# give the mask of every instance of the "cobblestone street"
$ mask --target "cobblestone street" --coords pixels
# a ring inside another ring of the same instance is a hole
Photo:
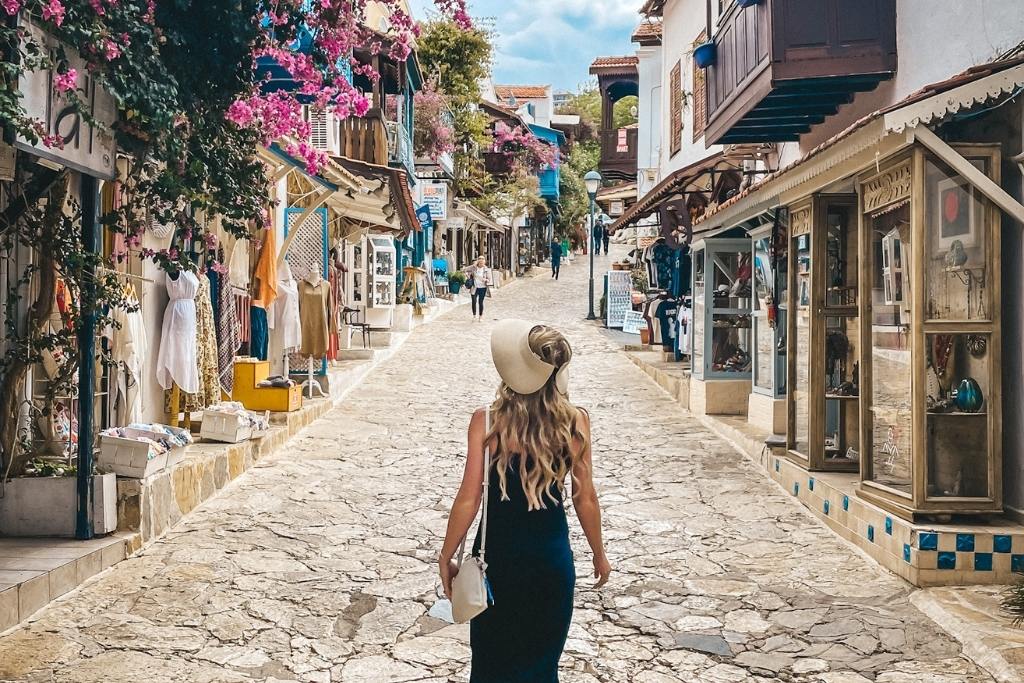
[[[487,403],[497,382],[487,346],[491,320],[501,317],[524,317],[555,324],[567,333],[577,352],[572,367],[573,398],[593,413],[596,475],[614,573],[608,587],[593,591],[589,550],[571,514],[578,575],[575,619],[563,664],[563,682],[718,683],[741,681],[932,683],[993,680],[962,656],[960,646],[909,603],[910,586],[872,564],[817,522],[735,451],[687,415],[611,345],[603,333],[585,323],[586,264],[578,258],[556,283],[543,274],[494,294],[484,324],[473,324],[466,306],[420,329],[335,410],[184,520],[165,537],[46,608],[34,620],[0,639],[0,681],[467,681],[468,627],[449,625],[427,614],[437,599],[436,557],[461,470],[470,407]]]

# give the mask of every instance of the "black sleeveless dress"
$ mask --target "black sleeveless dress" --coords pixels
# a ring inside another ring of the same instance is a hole
[[[517,470],[510,465],[507,475],[508,500],[502,501],[499,479],[496,470],[491,473],[488,496],[488,537],[485,557],[493,604],[471,622],[471,642],[472,652],[471,683],[557,683],[559,662],[571,622],[576,574],[569,541],[566,514],[559,491],[551,491],[558,502],[546,501],[547,509],[530,511]],[[473,554],[479,552],[480,540],[478,532]]]

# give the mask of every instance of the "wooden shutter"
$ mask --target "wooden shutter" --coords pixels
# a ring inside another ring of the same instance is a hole
[[[682,122],[683,94],[681,76],[681,63],[677,62],[673,67],[670,74],[670,157],[680,152],[682,140]]]
[[[692,95],[693,107],[693,140],[697,141],[703,134],[707,124],[707,102],[706,71],[693,63],[693,91]],[[707,39],[706,29],[698,37],[694,43],[694,47],[703,44]]]
[[[329,150],[328,114],[324,109],[311,107],[307,107],[307,118],[310,126],[311,134],[310,143],[312,147],[318,150],[325,151]]]

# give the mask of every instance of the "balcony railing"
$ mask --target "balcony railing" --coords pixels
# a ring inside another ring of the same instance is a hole
[[[397,122],[389,121],[386,123],[389,160],[390,164],[400,166],[409,173],[411,177],[415,177],[415,165],[412,138],[408,128]]]
[[[601,146],[600,169],[604,177],[614,180],[635,180],[637,171],[638,129],[634,127],[600,131]]]
[[[706,72],[708,124],[705,132],[707,143],[749,143],[793,141],[852,100],[856,92],[870,90],[894,74],[896,67],[896,0],[767,0],[746,9],[729,2],[715,34],[717,60]]]
[[[496,176],[506,176],[512,174],[514,160],[512,155],[496,151],[486,151],[483,155],[485,170],[490,174]]]
[[[379,115],[372,112],[363,117],[349,117],[340,121],[340,151],[343,156],[359,161],[381,165],[387,165],[389,160],[388,151],[388,140],[385,126]]]

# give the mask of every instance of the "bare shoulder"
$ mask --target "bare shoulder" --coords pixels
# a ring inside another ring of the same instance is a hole
[[[583,430],[589,431],[591,426],[591,417],[587,409],[576,405],[578,412],[578,416],[577,418],[579,427]]]

